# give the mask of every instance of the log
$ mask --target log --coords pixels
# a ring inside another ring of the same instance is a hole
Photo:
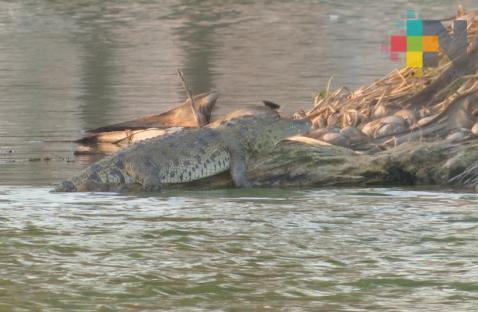
[[[452,143],[446,140],[430,142],[409,142],[388,150],[372,155],[355,152],[349,149],[331,145],[314,139],[300,137],[296,137],[283,142],[272,152],[257,157],[248,161],[248,176],[253,186],[268,187],[318,187],[341,186],[353,187],[372,186],[424,186],[437,185],[478,191],[478,138],[474,137],[465,142],[457,143]],[[231,186],[232,182],[227,173],[187,185],[191,187],[218,187]]]

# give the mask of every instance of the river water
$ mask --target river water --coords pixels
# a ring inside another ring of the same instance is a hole
[[[452,16],[458,3],[444,0],[414,1],[209,1],[24,1],[0,1],[0,311],[75,310],[109,311],[166,310],[322,310],[473,311],[478,309],[478,196],[442,190],[390,189],[288,189],[173,191],[153,195],[83,194],[56,194],[48,192],[54,184],[79,172],[88,162],[74,157],[72,140],[82,137],[84,130],[166,110],[186,98],[175,72],[180,67],[194,93],[218,90],[221,94],[215,116],[264,99],[276,101],[287,111],[311,108],[313,93],[323,90],[332,76],[332,88],[344,85],[352,88],[365,84],[404,64],[392,62],[381,48],[389,36],[398,32],[396,21],[411,8],[427,19]],[[465,7],[478,8],[478,1],[463,1]]]

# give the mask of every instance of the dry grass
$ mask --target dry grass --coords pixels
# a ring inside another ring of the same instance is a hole
[[[398,110],[407,108],[408,101],[443,74],[452,64],[445,54],[439,53],[439,66],[435,68],[423,69],[423,77],[417,77],[413,68],[404,68],[395,70],[384,77],[353,91],[343,87],[333,91],[321,92],[314,97],[314,107],[307,114],[313,121],[315,128],[356,126],[360,128],[367,123],[381,117],[389,115]],[[445,87],[439,90],[435,100],[423,104],[416,112],[420,119],[443,112],[453,100],[460,95],[478,92],[478,72],[470,75],[459,77]],[[468,23],[468,35],[469,49],[476,48],[478,41],[478,12],[465,12],[461,6],[454,18],[443,19],[451,33],[452,27],[451,23],[453,19],[466,19]]]

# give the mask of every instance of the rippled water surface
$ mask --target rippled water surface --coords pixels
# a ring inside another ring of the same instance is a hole
[[[474,311],[478,305],[478,195],[408,191],[395,189],[337,190],[227,190],[169,193],[149,197],[102,194],[50,194],[46,188],[1,187],[0,192],[0,309],[6,311],[14,307],[29,309],[127,310],[151,309],[264,310],[370,310],[383,311],[393,307],[401,311]]]
[[[478,307],[478,195],[447,192],[397,189],[332,189],[169,191],[159,194],[50,194],[50,186],[79,172],[89,161],[73,157],[74,141],[88,129],[166,110],[186,98],[175,71],[181,67],[194,93],[215,89],[221,93],[215,117],[243,105],[267,99],[281,103],[287,112],[311,107],[313,93],[324,88],[332,75],[332,88],[344,85],[352,88],[369,82],[402,65],[390,61],[379,46],[397,31],[395,21],[409,9],[416,9],[423,17],[438,18],[453,15],[457,2],[445,0],[411,1],[343,1],[321,0],[285,1],[148,1],[0,1],[0,311],[137,311],[144,310],[317,311],[476,311]],[[478,0],[464,0],[465,7],[478,8]]]

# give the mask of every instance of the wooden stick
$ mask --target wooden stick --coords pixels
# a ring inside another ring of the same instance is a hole
[[[195,119],[199,128],[203,126],[205,124],[204,120],[201,119],[198,112],[197,107],[194,100],[191,92],[184,78],[182,71],[179,69],[177,69],[177,73],[181,80],[184,88],[185,89],[189,99],[191,102],[191,106],[193,113]]]

